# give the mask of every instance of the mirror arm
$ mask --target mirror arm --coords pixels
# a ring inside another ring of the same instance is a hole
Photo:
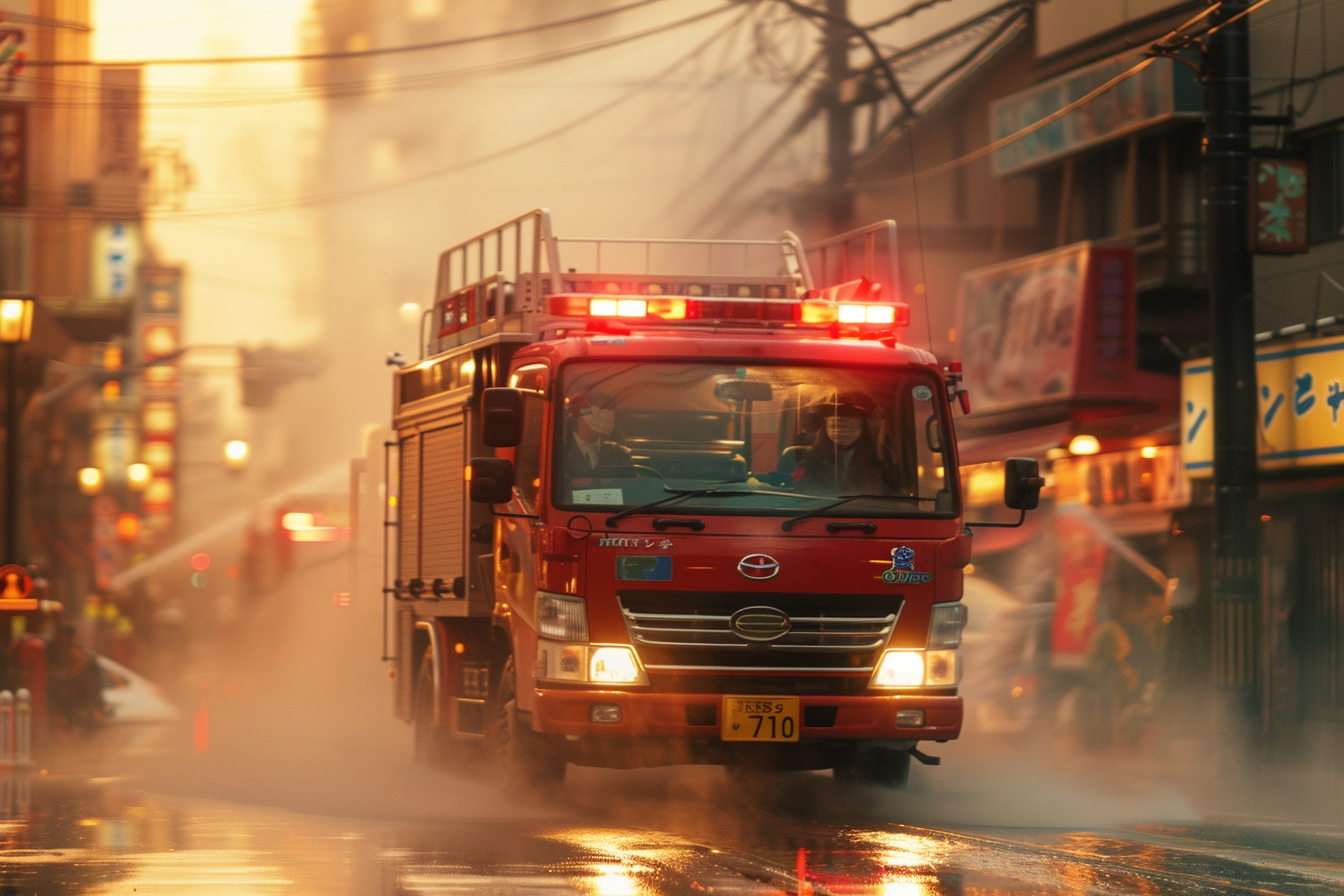
[[[539,515],[534,513],[526,513],[502,511],[495,510],[495,505],[490,505],[492,515],[496,517],[529,519],[532,520],[540,520]]]
[[[1000,528],[1016,528],[1022,526],[1024,523],[1027,511],[1023,508],[1020,512],[1019,519],[1015,522],[967,522],[963,524],[967,530],[973,527]]]

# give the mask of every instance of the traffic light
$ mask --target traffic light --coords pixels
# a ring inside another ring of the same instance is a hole
[[[325,361],[311,350],[297,349],[278,349],[268,344],[254,349],[240,347],[240,379],[242,391],[242,406],[247,407],[266,407],[273,404],[278,387],[289,383],[298,378],[316,376],[325,368]]]

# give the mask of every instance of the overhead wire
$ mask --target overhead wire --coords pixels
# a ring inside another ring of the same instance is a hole
[[[884,27],[906,18],[910,18],[927,9],[948,1],[949,0],[922,0],[886,18],[862,27],[870,31]]]
[[[1152,54],[1080,97],[1041,119],[969,153],[914,174],[902,177],[861,182],[864,187],[887,187],[904,185],[915,180],[938,176],[982,158],[1045,127],[1084,106],[1122,82],[1136,75],[1154,63],[1159,56],[1172,52],[1173,48],[1188,46],[1190,37],[1203,38],[1213,34],[1273,0],[1258,0],[1254,4],[1241,12],[1195,35],[1186,35],[1184,31],[1213,13],[1222,6],[1221,2],[1212,5],[1158,40],[1120,55],[1117,60],[1145,53]]]
[[[1286,92],[1287,110],[1287,116],[1291,120],[1294,114],[1295,93],[1302,6],[1304,0],[1297,0],[1293,34],[1293,46],[1290,67],[1290,74],[1288,88]],[[1282,142],[1286,140],[1288,128],[1284,127],[1281,131],[1276,128],[1276,141],[1282,148]],[[1278,114],[1283,115],[1285,95],[1280,93]]]
[[[222,215],[234,215],[273,211],[277,209],[302,207],[381,193],[444,176],[501,159],[546,142],[594,119],[627,102],[697,57],[740,23],[743,17],[739,16],[668,66],[651,76],[650,80],[634,87],[613,99],[562,125],[486,155],[390,182],[316,195],[233,206],[175,211],[150,212],[149,216],[161,219],[184,219]],[[734,7],[724,5],[678,23],[685,24],[719,15]]]
[[[537,33],[595,20],[663,1],[665,0],[635,0],[630,3],[560,20],[525,26],[487,34],[387,47],[326,52],[248,56],[182,57],[115,61],[50,59],[28,61],[25,66],[33,68],[54,68],[100,66],[110,64],[129,66],[182,66],[252,64],[283,62],[309,62],[367,58],[443,49]]]
[[[1123,59],[1146,53],[1153,54],[1052,114],[996,141],[944,163],[902,177],[858,182],[865,188],[899,187],[912,184],[918,180],[942,175],[984,157],[1051,124],[1090,102],[1115,86],[1150,66],[1158,55],[1174,54],[1176,47],[1188,46],[1195,39],[1207,37],[1272,1],[1261,0],[1227,20],[1194,35],[1187,35],[1186,31],[1217,11],[1223,4],[1218,0],[1171,30],[1157,40],[1119,55],[1116,59]],[[758,158],[754,167],[758,166],[782,147],[797,131],[791,131],[773,145],[764,158]],[[742,207],[746,211],[775,192],[770,191]],[[725,194],[715,206],[719,209],[731,200],[731,194]],[[816,188],[815,180],[809,188]],[[740,181],[733,190],[741,187]]]
[[[764,107],[741,129],[725,143],[725,148],[709,163],[703,167],[697,176],[689,178],[687,182],[693,185],[703,183],[726,163],[736,154],[741,152],[744,141],[758,132],[761,127],[774,116],[804,83],[823,57],[822,53],[816,52],[809,61],[776,96],[773,100]],[[667,206],[659,217],[664,217],[672,212],[684,200],[679,197]],[[754,166],[749,166],[747,170],[754,170]]]
[[[718,215],[732,200],[734,195],[751,177],[753,172],[779,151],[808,124],[821,108],[814,104],[804,110],[785,132],[748,166],[743,169],[743,174],[726,189],[699,220],[698,224],[703,224]],[[882,58],[888,66],[895,65],[909,54],[919,53],[938,43],[1004,11],[1024,6],[1030,0],[1009,0],[961,23],[923,40],[890,56],[875,58],[873,64],[866,68],[856,70],[856,75],[870,72],[878,67],[877,59]],[[730,220],[735,223],[736,217]]]
[[[457,69],[391,78],[371,78],[357,81],[333,82],[329,85],[302,85],[268,88],[148,88],[147,95],[179,93],[187,97],[213,92],[235,92],[243,95],[236,98],[180,101],[148,100],[157,108],[202,108],[261,105],[271,103],[298,102],[336,97],[359,96],[399,89],[417,89],[437,86],[446,81],[533,67],[579,56],[643,39],[699,20],[731,7],[726,6],[636,31],[570,47],[513,59],[462,67]],[[33,101],[34,105],[61,108],[99,107],[105,105],[97,100],[77,101]],[[42,82],[93,91],[97,86],[87,82],[50,79]]]

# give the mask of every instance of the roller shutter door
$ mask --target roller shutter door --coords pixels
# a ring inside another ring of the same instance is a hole
[[[465,548],[465,522],[464,435],[465,427],[460,424],[423,433],[422,482],[422,514],[420,575],[428,584],[438,577],[450,584],[454,578],[463,575],[463,560]]]
[[[420,562],[421,492],[421,440],[419,435],[410,435],[401,440],[399,472],[399,541],[398,576],[403,582],[419,576]]]

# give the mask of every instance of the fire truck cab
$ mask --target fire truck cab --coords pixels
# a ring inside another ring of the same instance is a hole
[[[740,768],[835,769],[836,778],[902,785],[922,741],[947,742],[961,732],[962,567],[970,560],[971,538],[963,523],[951,409],[962,396],[957,369],[897,340],[909,308],[895,299],[895,225],[889,221],[806,248],[790,233],[775,241],[578,240],[555,237],[546,211],[537,210],[450,249],[440,257],[437,298],[423,328],[424,356],[394,375],[394,441],[389,443],[385,591],[392,631],[396,713],[414,725],[418,758],[433,762],[485,750],[509,781],[537,785],[560,782],[569,763],[615,768],[707,762]],[[1032,461],[1010,462],[1004,494],[1011,508],[1033,508],[1041,484]]]

